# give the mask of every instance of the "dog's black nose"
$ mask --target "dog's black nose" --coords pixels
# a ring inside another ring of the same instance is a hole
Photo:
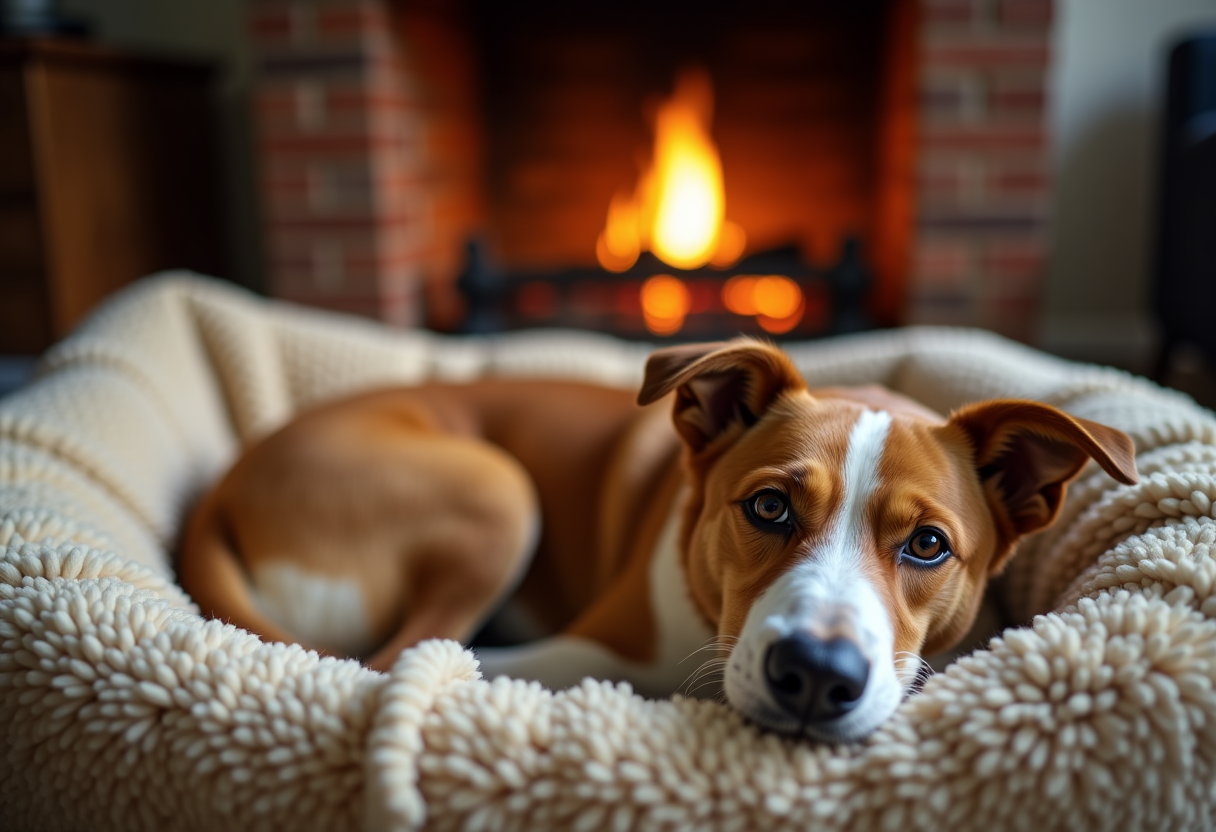
[[[864,691],[870,668],[869,663],[852,641],[841,637],[823,641],[805,632],[799,632],[782,638],[773,643],[768,650],[765,663],[766,682],[775,700],[791,716],[802,722],[814,722],[832,719],[841,716],[856,706]]]

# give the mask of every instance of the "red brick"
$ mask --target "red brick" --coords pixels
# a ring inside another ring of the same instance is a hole
[[[999,289],[993,292],[994,295],[1004,295],[1012,293],[1024,295],[1030,287],[1037,287],[1045,273],[1047,265],[1047,251],[1045,242],[1038,240],[1018,241],[991,241],[983,248],[982,263],[985,276],[999,285]]]
[[[993,118],[1041,118],[1046,108],[1047,103],[1044,78],[1040,75],[1030,76],[1011,76],[997,75],[990,80],[988,91],[988,111]]]
[[[958,171],[934,171],[927,173],[923,173],[918,177],[916,194],[918,201],[936,204],[954,204],[964,201],[971,193],[966,175]]]
[[[420,188],[407,189],[403,188],[390,190],[381,188],[378,192],[378,200],[381,210],[391,223],[404,222],[412,224],[428,217],[431,201],[433,195],[429,187],[425,186]]]
[[[261,187],[261,194],[270,204],[298,204],[309,198],[310,184],[306,177],[263,177]]]
[[[273,294],[277,297],[287,297],[293,295],[298,295],[316,291],[312,286],[313,277],[311,269],[307,264],[295,267],[283,266],[277,266],[271,262],[269,271],[270,283]]]
[[[312,290],[289,284],[282,286],[275,283],[275,296],[288,301],[335,311],[347,313],[392,323],[399,323],[400,314],[397,310],[402,307],[408,308],[413,296],[405,292],[387,296],[381,293],[370,294],[341,294]]]
[[[262,84],[256,92],[256,105],[259,115],[294,115],[296,107],[296,101],[294,91],[290,86],[271,86]]]
[[[386,295],[382,298],[379,313],[379,320],[387,324],[403,328],[411,328],[422,324],[422,312],[420,300],[420,292],[415,279],[413,284],[402,291]]]
[[[904,315],[904,323],[917,324],[959,326],[973,326],[978,323],[977,318],[976,302],[971,293],[965,290],[922,293],[910,292]]]
[[[1046,147],[1047,136],[1043,124],[961,125],[926,125],[922,126],[920,142],[923,151],[977,150],[1038,150]]]
[[[353,130],[347,134],[330,135],[326,134],[304,135],[262,136],[259,142],[260,151],[267,157],[291,156],[304,157],[362,157],[378,151],[395,152],[401,149],[400,137],[394,136],[373,135],[363,130]]]
[[[1025,27],[1046,28],[1052,25],[1054,14],[1054,0],[999,0],[997,18],[1000,23],[1009,27]]]
[[[399,265],[409,263],[422,257],[424,251],[433,251],[435,241],[431,235],[422,233],[423,225],[420,221],[413,220],[406,226],[394,229],[382,229],[378,237],[378,253],[387,262]]]
[[[377,243],[379,236],[378,230],[374,225],[355,228],[336,227],[303,233],[295,229],[272,226],[268,238],[270,242],[269,249],[271,259],[275,262],[291,263],[295,260],[307,260],[312,257],[310,245],[313,241],[320,239],[339,241],[344,249],[368,251],[373,250]]]
[[[399,195],[415,194],[421,190],[430,187],[432,183],[430,176],[415,168],[406,168],[398,167],[393,170],[385,170],[386,166],[378,166],[375,174],[376,190],[386,198],[394,198]]]
[[[386,36],[391,31],[386,11],[378,2],[364,2],[356,4],[333,5],[329,4],[320,6],[316,14],[315,30],[319,40],[328,43],[358,41],[370,37]]]
[[[324,83],[306,82],[265,86],[259,91],[255,102],[259,133],[264,137],[268,136],[310,134],[330,130],[343,129],[339,119],[332,116],[325,104]]]
[[[388,270],[416,264],[423,247],[419,245],[402,245],[410,240],[403,240],[394,245],[387,242],[385,237],[402,236],[383,231],[376,235],[376,244],[370,248],[351,248],[346,262],[352,267],[361,269],[374,267]]]
[[[272,112],[267,114],[260,113],[257,124],[259,140],[263,142],[287,142],[293,144],[301,142],[323,142],[328,140],[370,137],[374,131],[367,119],[349,115],[339,116],[320,114],[304,123],[296,116]]]
[[[307,166],[308,199],[306,205],[316,215],[327,215],[364,212],[371,213],[375,211],[375,197],[376,183],[366,160],[336,160],[314,159]]]
[[[920,0],[920,14],[924,27],[937,27],[941,26],[952,27],[971,25],[977,20],[977,0]]]
[[[273,8],[255,9],[250,12],[248,19],[249,34],[254,47],[279,45],[293,40],[298,34],[298,18],[292,6],[278,6]]]
[[[385,283],[393,274],[419,270],[425,264],[422,251],[412,259],[392,262],[383,260],[362,258],[354,262],[349,261],[345,264],[346,286],[351,289],[364,288],[370,290]]]
[[[292,238],[295,244],[289,247],[280,243],[273,251],[270,264],[276,287],[289,287],[297,295],[374,294],[381,290],[383,278],[401,273],[415,264],[407,262],[387,262],[376,258],[374,252],[374,239],[369,249],[368,235],[327,234]]]
[[[945,287],[962,287],[969,283],[976,271],[976,260],[973,242],[965,239],[922,239],[915,247],[913,267],[909,282],[911,287],[939,289]]]
[[[363,113],[373,110],[395,112],[403,112],[412,106],[417,107],[419,102],[413,101],[399,93],[371,89],[365,86],[348,85],[331,89],[326,94],[326,105],[332,112],[344,114],[355,113]]]
[[[973,114],[976,108],[977,90],[980,84],[980,78],[974,73],[965,72],[946,75],[930,75],[923,78],[918,89],[919,117],[924,120],[941,121],[961,121]]]
[[[290,215],[283,212],[266,217],[267,228],[273,233],[291,233],[314,234],[322,232],[349,232],[364,229],[375,229],[395,220],[400,221],[407,221],[412,218],[399,217],[393,218],[367,212],[354,212],[320,216],[302,211],[294,215]]]
[[[371,151],[374,145],[371,137],[364,131],[351,131],[345,134],[331,135],[302,135],[297,132],[281,132],[273,129],[259,128],[258,147],[263,158],[271,158],[282,161],[306,162],[315,159],[354,159],[365,158]]]
[[[985,177],[984,189],[987,194],[998,198],[1005,197],[1020,199],[1032,197],[1046,197],[1050,195],[1051,177],[1042,167],[1012,167],[996,166],[996,168],[988,171]]]
[[[948,40],[935,40],[924,47],[922,53],[922,65],[926,68],[936,69],[950,67],[1045,67],[1050,59],[1050,46],[1046,38],[984,38],[952,38]]]

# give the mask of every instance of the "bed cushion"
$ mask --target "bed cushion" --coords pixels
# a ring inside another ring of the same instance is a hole
[[[912,328],[788,347],[811,385],[880,382],[944,411],[970,401],[1004,395],[1031,397],[1124,430],[1135,440],[1142,479],[1136,486],[1118,486],[1091,463],[1072,488],[1058,524],[1024,544],[1000,587],[1016,626],[935,676],[865,743],[832,748],[763,734],[714,701],[644,701],[623,685],[589,682],[558,694],[524,682],[479,680],[475,656],[451,642],[428,642],[404,653],[387,675],[204,620],[173,579],[172,554],[184,512],[245,444],[316,401],[383,384],[519,375],[579,378],[632,388],[639,384],[648,347],[584,333],[547,331],[462,339],[400,330],[260,299],[219,281],[178,272],[148,279],[117,296],[43,359],[35,382],[0,404],[0,819],[15,829],[693,829],[1156,829],[1209,827],[1216,823],[1216,522],[1216,420],[1189,399],[1118,371],[1064,362],[982,332]]]

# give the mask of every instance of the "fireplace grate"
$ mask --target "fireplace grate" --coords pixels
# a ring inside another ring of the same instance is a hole
[[[540,327],[564,327],[593,330],[633,339],[682,340],[724,338],[742,334],[801,339],[861,331],[873,326],[867,308],[873,282],[859,239],[850,236],[843,241],[834,263],[823,268],[807,263],[796,246],[787,246],[749,255],[728,269],[702,268],[686,270],[672,268],[650,253],[643,253],[631,269],[615,274],[588,266],[543,272],[507,271],[496,266],[480,241],[469,242],[465,266],[456,284],[466,307],[461,332],[479,334]],[[765,289],[779,301],[785,302],[785,308],[766,308]]]

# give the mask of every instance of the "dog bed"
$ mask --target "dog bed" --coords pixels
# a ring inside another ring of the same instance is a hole
[[[1072,488],[1058,524],[1023,546],[1001,586],[1009,611],[1023,622],[931,678],[867,743],[831,748],[760,733],[715,701],[644,701],[624,687],[592,682],[557,694],[523,682],[479,680],[476,657],[450,642],[428,642],[404,653],[387,676],[204,620],[174,582],[171,556],[184,511],[243,444],[321,399],[377,385],[497,375],[563,376],[637,386],[648,348],[588,334],[540,332],[474,339],[402,331],[262,300],[224,284],[181,273],[157,276],[121,293],[43,360],[36,382],[0,403],[0,826],[9,829],[576,829],[1076,830],[1201,828],[1216,825],[1216,419],[1189,399],[1117,371],[1067,363],[983,333],[919,328],[792,346],[790,352],[812,385],[878,381],[941,410],[997,395],[1026,396],[1123,429],[1137,442],[1141,483],[1119,487],[1091,464]]]

